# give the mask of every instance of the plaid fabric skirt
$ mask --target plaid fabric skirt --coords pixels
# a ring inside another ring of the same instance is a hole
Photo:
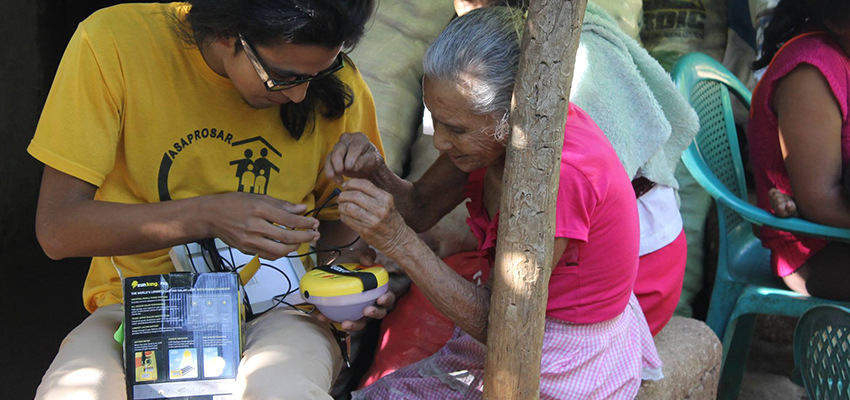
[[[642,311],[633,294],[628,305],[622,314],[611,320],[594,324],[572,324],[546,317],[541,368],[540,399],[635,399],[642,379],[657,380],[662,378],[661,363]],[[485,346],[456,327],[453,338],[434,355],[397,371],[352,394],[352,399],[478,399],[482,398],[484,360],[486,352]]]

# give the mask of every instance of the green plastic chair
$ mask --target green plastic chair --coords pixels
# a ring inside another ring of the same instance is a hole
[[[752,95],[739,80],[720,64],[705,54],[693,53],[681,58],[673,67],[672,76],[679,90],[697,112],[701,126],[698,135],[683,155],[683,162],[695,179],[716,201],[720,235],[717,272],[706,321],[724,344],[720,386],[718,392],[718,399],[737,399],[749,351],[756,314],[772,314],[798,317],[814,305],[843,303],[805,296],[789,290],[780,279],[773,274],[769,262],[769,252],[753,234],[752,225],[763,226],[833,240],[850,241],[850,230],[824,226],[797,218],[779,218],[747,202],[747,190],[734,121],[730,93],[735,96],[749,109]]]
[[[809,398],[813,400],[850,400],[850,312],[847,308],[835,306],[817,306],[805,312],[798,322],[794,337],[794,355],[796,367],[801,371],[804,384]]]

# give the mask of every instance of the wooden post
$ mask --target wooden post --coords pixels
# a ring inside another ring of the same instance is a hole
[[[510,141],[507,148],[496,256],[494,284],[490,307],[484,385],[484,399],[539,399],[540,363],[549,280],[553,255],[556,201],[565,122],[576,51],[587,0],[531,0],[522,42],[522,49],[512,105]]]

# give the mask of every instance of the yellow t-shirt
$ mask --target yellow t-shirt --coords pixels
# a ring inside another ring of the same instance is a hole
[[[238,191],[260,193],[312,208],[332,192],[335,183],[324,178],[323,166],[326,156],[343,132],[364,132],[383,154],[371,93],[353,65],[348,65],[336,75],[353,89],[355,101],[342,117],[331,121],[317,114],[314,129],[295,141],[281,123],[278,107],[254,109],[246,105],[230,81],[211,70],[197,48],[188,44],[178,32],[176,20],[184,17],[189,6],[183,3],[165,4],[127,4],[100,10],[79,25],[64,55],[28,152],[49,166],[99,187],[95,200],[137,204]],[[87,310],[123,301],[119,276],[109,257],[94,257],[82,292]],[[124,277],[168,273],[175,269],[165,249],[138,255],[113,257]],[[339,219],[333,208],[319,217],[325,220]]]

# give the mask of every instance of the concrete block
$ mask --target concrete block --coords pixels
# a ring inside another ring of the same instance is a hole
[[[663,364],[664,379],[657,381],[644,381],[635,400],[716,400],[722,357],[722,344],[710,328],[701,321],[680,317],[674,317],[655,338],[656,347]]]

